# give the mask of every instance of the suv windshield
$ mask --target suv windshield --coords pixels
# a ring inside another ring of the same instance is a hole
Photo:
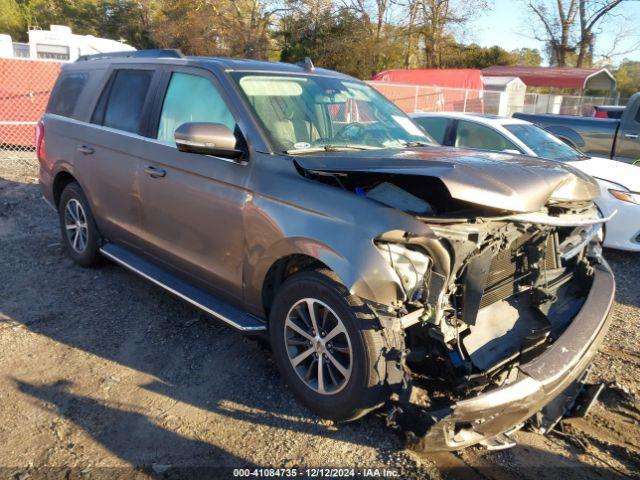
[[[344,79],[311,75],[277,75],[246,73],[238,73],[233,75],[271,141],[278,150],[289,153],[303,153],[316,150],[402,148],[436,143],[398,108],[368,85]]]
[[[588,158],[585,155],[571,147],[545,130],[534,125],[518,124],[508,124],[503,126],[512,133],[540,157],[558,161],[573,161]]]

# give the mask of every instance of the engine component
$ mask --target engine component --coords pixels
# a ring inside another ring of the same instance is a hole
[[[431,260],[427,255],[399,244],[391,243],[379,243],[377,248],[397,274],[405,292],[409,300],[413,299],[413,295],[419,289],[424,286],[424,277],[428,270],[431,264]]]
[[[389,182],[384,182],[377,185],[366,193],[366,197],[377,201],[386,205],[406,212],[410,212],[418,214],[427,215],[432,213],[432,208],[427,202],[399,187]]]

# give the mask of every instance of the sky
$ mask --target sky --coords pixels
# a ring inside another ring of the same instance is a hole
[[[533,38],[533,33],[531,25],[531,14],[527,11],[522,0],[487,0],[493,8],[480,16],[468,25],[468,30],[465,34],[464,43],[474,42],[486,47],[496,45],[500,46],[508,50],[525,47],[538,48],[544,56],[544,45]],[[602,32],[597,37],[596,52],[605,52],[610,50],[617,34],[621,29],[636,33],[625,38],[620,43],[620,50],[627,50],[640,41],[640,34],[637,28],[637,23],[640,16],[640,1],[629,1],[619,8],[618,15],[614,18],[610,18],[603,27]],[[632,52],[614,58],[613,62],[617,64],[624,58],[640,61],[640,49],[636,49]]]

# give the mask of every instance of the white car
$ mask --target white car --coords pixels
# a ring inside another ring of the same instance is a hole
[[[595,178],[601,186],[602,195],[596,202],[605,217],[617,211],[613,218],[606,224],[604,246],[611,248],[633,251],[640,251],[640,167],[617,161],[595,157],[588,157],[569,146],[545,130],[531,123],[522,120],[491,115],[450,112],[438,112],[436,113],[415,113],[410,116],[437,142],[446,146],[487,150],[509,153],[516,153],[565,162]]]

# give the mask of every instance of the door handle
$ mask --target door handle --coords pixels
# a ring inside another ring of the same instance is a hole
[[[146,173],[153,178],[160,178],[165,176],[166,175],[166,171],[162,169],[149,165],[145,165],[144,168],[145,173]]]
[[[628,134],[624,134],[624,137],[628,139],[638,139],[639,137],[639,135],[638,134],[634,134],[626,133]]]
[[[94,153],[94,149],[91,146],[87,145],[81,145],[77,147],[77,151],[82,153],[85,155],[90,155]]]

